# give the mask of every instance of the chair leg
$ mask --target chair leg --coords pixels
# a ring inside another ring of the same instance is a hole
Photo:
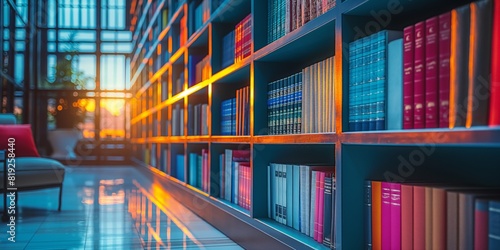
[[[59,192],[59,198],[58,211],[61,211],[62,197],[62,183],[59,188],[60,189]]]

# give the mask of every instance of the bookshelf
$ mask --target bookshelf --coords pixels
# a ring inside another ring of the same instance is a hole
[[[146,38],[148,30],[134,33],[134,37],[142,42],[136,44],[133,60],[132,88],[133,98],[131,127],[136,163],[157,182],[171,190],[173,196],[244,247],[249,248],[265,245],[280,248],[327,248],[292,228],[282,225],[267,217],[267,167],[269,163],[298,164],[318,163],[334,165],[336,178],[335,243],[337,249],[360,249],[365,246],[361,236],[364,231],[364,180],[385,180],[388,171],[402,177],[398,171],[399,159],[424,155],[423,162],[416,165],[412,173],[403,173],[405,181],[430,180],[489,186],[497,185],[500,169],[493,167],[500,159],[500,128],[485,126],[452,129],[444,128],[399,130],[363,131],[350,132],[348,122],[349,42],[384,29],[402,30],[407,26],[471,2],[467,0],[454,1],[434,0],[417,1],[405,0],[380,1],[374,0],[337,0],[336,6],[278,39],[268,45],[268,1],[247,0],[229,1],[212,1],[206,11],[209,17],[195,31],[190,21],[195,10],[203,1],[183,1],[163,0],[153,12],[159,13],[167,8],[168,24],[157,32],[160,36]],[[334,60],[334,109],[335,133],[268,135],[267,98],[267,83],[300,72],[303,68],[333,56]],[[249,149],[251,153],[251,205],[249,211],[220,198],[217,187],[220,162],[219,156],[227,149]],[[249,135],[221,135],[221,106],[222,101],[235,97],[236,90],[249,86]],[[226,67],[222,66],[223,37],[250,13],[252,20],[252,39],[250,55]],[[207,148],[210,177],[209,192],[201,191],[186,183],[189,153],[198,153]],[[189,135],[189,105],[208,104],[208,135]],[[210,58],[210,67],[207,78],[190,84],[190,57],[194,55]],[[160,68],[154,72],[147,72],[143,69],[155,60],[148,51],[156,49],[161,44]],[[182,117],[176,112],[183,133],[173,133],[175,107],[181,107]],[[179,173],[173,169],[182,159],[184,180],[178,180]],[[156,166],[151,165],[151,157],[143,154],[155,150]],[[141,54],[142,46],[149,38],[153,45]],[[130,10],[141,19],[147,10]],[[157,105],[150,104],[152,97],[157,99]],[[148,19],[141,25],[148,26]]]

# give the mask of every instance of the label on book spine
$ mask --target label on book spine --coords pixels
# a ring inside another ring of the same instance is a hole
[[[426,127],[425,126],[425,65],[425,22],[420,22],[415,25],[415,35],[414,74],[414,128],[418,129]]]
[[[409,26],[404,29],[404,41],[403,64],[404,68],[403,83],[403,129],[413,129],[413,99],[414,90],[413,92],[414,68],[414,26]]]

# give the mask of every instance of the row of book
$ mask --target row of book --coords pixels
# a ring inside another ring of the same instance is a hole
[[[291,227],[300,232],[311,237],[316,241],[332,249],[334,248],[334,228],[335,222],[334,218],[335,204],[335,182],[334,169],[331,167],[317,167],[301,165],[279,164],[271,163],[268,167],[268,217],[284,225]]]
[[[249,87],[247,86],[237,90],[236,93],[236,97],[231,99],[226,100],[221,103],[221,135],[249,135],[250,125],[249,115],[250,113],[249,109],[250,109],[249,103],[250,103]]]
[[[222,52],[222,68],[225,68],[231,65],[235,62],[235,31],[233,30],[227,34],[223,37],[221,50]]]
[[[203,0],[196,6],[194,10],[193,23],[193,29],[191,33],[193,33],[200,29],[203,25],[203,24],[207,22],[210,17],[210,5],[211,1],[207,0]]]
[[[226,149],[224,153],[219,155],[219,168],[220,198],[224,199],[245,209],[250,210],[250,199],[252,184],[251,186],[250,152],[249,150],[236,150]]]
[[[366,239],[366,245],[374,249],[500,249],[500,201],[496,200],[500,197],[500,189],[496,188],[466,187],[461,187],[442,184],[430,184],[426,183],[410,184],[373,181],[366,181],[365,187],[366,191],[365,205],[368,225]]]
[[[202,58],[201,56],[195,55],[190,55],[189,57],[188,70],[189,74],[188,85],[190,87],[211,77],[211,69],[210,58],[207,54],[206,56]]]
[[[198,104],[196,105],[188,104],[188,135],[208,135],[208,118],[209,108],[208,104]]]
[[[451,11],[428,19],[404,28],[404,51],[403,55],[404,71],[403,85],[404,101],[404,129],[419,128],[429,128],[468,127],[488,124],[490,79],[491,69],[492,25],[493,4],[492,0],[483,0],[462,6]],[[487,96],[482,94],[487,92]]]
[[[386,100],[395,96],[401,100],[402,95],[397,93],[392,93],[392,89],[387,90],[388,72],[392,70],[391,66],[397,64],[398,57],[388,57],[391,61],[387,68],[388,54],[388,43],[391,41],[401,37],[401,32],[385,30],[349,43],[349,75],[348,98],[348,123],[350,131],[382,130],[386,128],[386,122],[387,115],[386,111],[386,101],[392,101],[392,99]],[[394,104],[387,104],[389,110]],[[395,121],[388,121],[387,123],[390,124]],[[386,91],[390,92],[386,96]],[[401,76],[397,73],[396,76]]]
[[[499,102],[500,96],[496,82],[500,79],[500,73],[497,77],[495,71],[500,65],[500,52],[492,44],[500,43],[500,39],[492,32],[493,28],[500,29],[493,24],[493,0],[480,0],[406,27],[403,32],[395,31],[382,31],[355,41],[349,44],[349,94],[348,98],[350,131],[411,129],[468,127],[500,124],[500,113],[494,104]]]
[[[236,135],[236,98],[226,100],[222,101],[221,106],[221,135]]]
[[[208,193],[209,191],[210,174],[208,160],[208,149],[202,149],[201,155],[194,153],[189,153],[188,177],[189,175],[188,183],[193,186],[203,191]]]
[[[290,32],[302,26],[309,21],[325,13],[330,9],[336,6],[336,0],[270,0],[268,3],[268,44],[280,38]]]
[[[268,127],[270,135],[283,134],[296,134],[301,132],[302,124],[301,125],[302,111],[302,72],[300,72],[285,78],[268,83]]]
[[[332,57],[312,65],[305,68],[301,72],[279,80],[268,83],[268,122],[269,134],[273,135],[278,134],[316,133],[335,132],[334,107],[334,57]]]
[[[250,14],[247,16],[235,26],[235,46],[234,54],[235,62],[241,61],[247,57],[252,54],[252,43],[253,45],[252,36],[252,15]]]

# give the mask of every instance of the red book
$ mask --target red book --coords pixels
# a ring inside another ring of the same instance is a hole
[[[488,200],[481,199],[477,199],[475,202],[474,225],[474,249],[488,249],[488,236],[489,228],[488,220],[489,204]]]
[[[382,193],[381,191],[382,199],[382,207],[381,211],[382,217],[381,221],[382,223],[382,249],[391,249],[391,217],[391,188],[390,183],[386,182],[382,182]]]
[[[433,17],[425,21],[425,28],[426,32],[425,37],[425,53],[426,57],[425,62],[425,128],[438,128],[438,122],[438,71],[439,67],[438,60],[438,26],[438,17]]]
[[[406,129],[413,129],[413,105],[414,93],[413,89],[414,71],[413,66],[414,68],[414,26],[409,26],[404,29],[404,40],[403,65],[404,69],[403,82],[403,128]]]
[[[401,249],[401,184],[397,183],[390,183],[390,189],[391,187],[390,196],[390,213],[391,219],[390,218],[391,229],[390,227],[391,234],[390,238],[391,242],[390,249]]]
[[[426,35],[425,22],[423,21],[416,24],[414,30],[415,39],[414,60],[414,107],[414,128],[418,129],[425,128],[425,62],[425,33]]]
[[[323,235],[324,231],[323,232],[324,222],[324,188],[325,172],[318,172],[319,174],[320,179],[319,188],[319,207],[318,209],[319,213],[318,220],[319,218],[318,225],[318,237],[317,241],[320,243],[323,243],[323,239],[324,239]]]
[[[449,128],[449,109],[450,87],[450,67],[451,45],[451,13],[447,12],[439,16],[439,85],[439,102],[439,128]]]
[[[500,61],[500,0],[495,0],[493,3],[493,18],[492,43],[491,72],[491,85],[490,108],[490,114],[489,125],[500,125]]]
[[[401,250],[413,250],[413,186],[409,185],[401,185]]]
[[[425,249],[425,187],[421,186],[414,186],[413,189],[413,249],[419,250],[421,249]]]

